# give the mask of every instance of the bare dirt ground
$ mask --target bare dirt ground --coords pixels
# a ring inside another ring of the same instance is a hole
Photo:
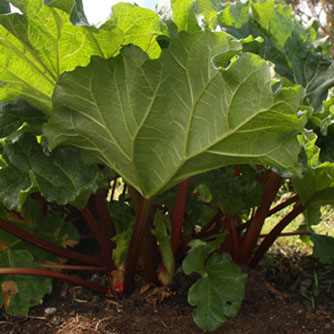
[[[59,281],[55,282],[52,294],[46,297],[42,305],[32,308],[27,316],[13,317],[0,310],[0,334],[7,334],[115,334],[156,334],[171,333],[194,334],[203,332],[194,324],[191,316],[192,308],[188,305],[186,300],[187,290],[192,283],[190,279],[178,273],[171,291],[155,291],[153,287],[142,295],[138,289],[126,299],[113,300],[81,287],[67,284]],[[276,253],[269,256],[266,261],[256,270],[248,271],[249,276],[246,296],[239,314],[236,318],[230,320],[222,327],[212,333],[231,334],[327,334],[334,333],[334,275],[331,268],[325,268],[311,257],[295,253],[285,256]]]

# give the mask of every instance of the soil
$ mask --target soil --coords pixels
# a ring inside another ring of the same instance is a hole
[[[46,297],[42,305],[32,308],[27,316],[13,317],[0,310],[0,334],[97,334],[135,334],[147,333],[152,334],[175,333],[190,334],[203,333],[192,320],[192,308],[187,304],[186,297],[187,291],[193,279],[177,273],[174,286],[169,290],[156,289],[152,287],[144,293],[138,289],[126,299],[109,299],[88,289],[58,281],[55,282],[52,294]],[[311,257],[295,253],[286,255],[270,254],[257,270],[248,270],[248,280],[246,296],[239,314],[213,333],[236,334],[323,334],[334,333],[334,278],[333,271],[322,266]],[[95,275],[92,279],[101,279]]]

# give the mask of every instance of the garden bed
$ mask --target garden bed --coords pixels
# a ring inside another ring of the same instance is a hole
[[[169,333],[203,333],[196,325],[191,318],[192,308],[187,304],[186,297],[187,289],[192,283],[191,278],[178,274],[171,290],[164,290],[154,291],[154,287],[141,294],[139,289],[125,299],[110,299],[84,288],[57,281],[52,294],[46,297],[43,304],[31,309],[28,316],[14,317],[9,316],[2,311],[0,315],[0,332],[8,334],[30,334],[34,333],[45,334],[91,334],[95,333],[114,334],[148,333],[152,334]],[[330,333],[334,328],[334,289],[331,285],[332,273],[309,256],[290,251],[288,257],[272,252],[257,270],[248,271],[249,278],[247,285],[246,297],[239,314],[236,318],[230,320],[214,333],[235,334],[283,334],[287,333],[300,334],[316,333],[321,334]],[[54,313],[49,315],[44,312],[49,310],[55,307]]]

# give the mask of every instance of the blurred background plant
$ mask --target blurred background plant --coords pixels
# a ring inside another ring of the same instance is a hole
[[[295,15],[299,18],[306,24],[315,24],[319,25],[320,32],[323,36],[328,42],[330,56],[333,60],[334,52],[334,0],[323,0],[319,1],[313,0],[286,0],[285,2],[292,7]]]

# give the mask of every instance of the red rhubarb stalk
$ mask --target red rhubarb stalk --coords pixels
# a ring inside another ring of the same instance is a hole
[[[106,266],[109,273],[115,269],[115,267],[114,263],[112,259],[112,255],[111,244],[97,222],[95,218],[87,207],[84,207],[86,208],[80,210],[83,215],[91,228],[103,254],[105,262],[105,266]]]
[[[91,266],[75,265],[71,265],[55,264],[50,263],[43,263],[37,262],[38,267],[54,269],[59,270],[70,270],[89,271],[104,271],[107,269],[103,267]]]
[[[107,240],[111,240],[111,239],[115,234],[111,220],[108,210],[106,200],[107,194],[105,191],[99,193],[95,195],[95,202],[100,222],[104,233],[105,233]]]
[[[236,229],[235,223],[235,219],[232,217],[231,216],[228,220],[230,233],[231,243],[231,256],[233,260],[238,257],[239,243],[239,235]]]
[[[78,284],[82,286],[87,287],[101,293],[106,294],[109,292],[108,288],[101,286],[85,280],[81,279],[77,277],[49,270],[30,268],[0,268],[0,275],[27,275],[40,276],[54,278],[63,280],[71,282],[75,284]]]
[[[289,232],[281,233],[276,237],[282,237],[293,236],[310,235],[311,233],[307,231],[299,231],[297,232]],[[267,234],[262,234],[258,237],[260,238],[264,238],[268,236],[269,234],[269,233]]]
[[[89,264],[99,266],[104,266],[104,261],[102,258],[94,257],[83,254],[67,249],[61,247],[52,243],[45,241],[45,240],[31,234],[13,224],[6,221],[0,218],[0,228],[13,235],[36,246],[55,254],[62,257]]]
[[[236,259],[238,263],[243,264],[247,264],[249,259],[251,256],[255,247],[263,225],[266,218],[270,209],[272,203],[279,188],[281,179],[279,175],[271,171],[268,174],[263,195],[262,202],[260,206],[257,210],[241,242],[240,250],[240,254],[238,259]]]
[[[254,268],[255,268],[264,255],[270,247],[280,234],[283,229],[296,217],[305,209],[301,203],[297,203],[289,214],[282,219],[271,231],[265,238],[257,249],[252,259],[249,264],[249,267]]]
[[[294,203],[299,199],[298,195],[295,195],[290,198],[277,205],[269,211],[267,217],[268,217],[290,205]]]
[[[151,201],[141,196],[141,203],[140,207],[134,206],[137,207],[136,214],[136,221],[131,239],[127,257],[126,262],[126,267],[124,277],[124,292],[129,293],[133,290],[135,277],[141,244],[142,244],[145,226],[147,223],[149,215],[151,208]]]

